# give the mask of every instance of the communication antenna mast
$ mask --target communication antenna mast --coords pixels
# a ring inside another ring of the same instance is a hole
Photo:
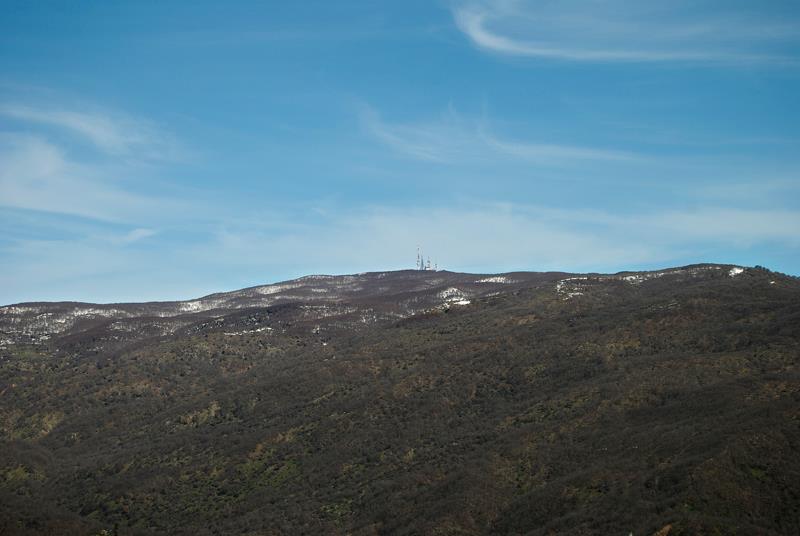
[[[416,269],[419,270],[422,268],[422,264],[421,257],[420,248],[418,245],[417,250],[417,252]]]

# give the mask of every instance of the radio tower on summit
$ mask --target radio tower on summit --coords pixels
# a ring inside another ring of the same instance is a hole
[[[417,250],[416,270],[427,271],[434,271],[438,270],[438,264],[434,264],[432,265],[430,257],[428,255],[427,260],[422,253],[420,248],[418,245]]]

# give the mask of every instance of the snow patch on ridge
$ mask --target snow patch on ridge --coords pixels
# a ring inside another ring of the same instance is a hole
[[[722,270],[723,267],[715,265],[710,266],[699,266],[688,268],[683,268],[668,270],[653,272],[645,272],[623,275],[607,276],[612,279],[617,279],[633,285],[637,285],[649,280],[656,279],[666,276],[673,276],[682,275],[697,276],[705,272]],[[735,275],[731,269],[731,276]],[[743,271],[740,267],[738,270]]]
[[[575,277],[563,279],[556,282],[556,293],[565,299],[569,299],[574,297],[583,295],[582,289],[580,281],[585,281],[589,278],[584,276],[582,277]]]
[[[455,287],[450,287],[437,293],[437,297],[442,300],[442,306],[446,307],[453,305],[468,305],[471,303],[469,299],[470,295]]]
[[[259,287],[254,290],[259,293],[265,295],[270,295],[278,293],[283,291],[297,288],[303,286],[302,284],[294,283],[288,283],[282,284],[271,285]]]
[[[466,295],[459,289],[455,287],[450,287],[440,292],[436,295],[441,299],[449,299],[455,297],[462,297]]]
[[[191,313],[207,311],[225,306],[227,304],[227,300],[223,299],[198,299],[178,303],[178,314],[185,313]],[[160,312],[157,316],[167,317],[174,316],[175,313],[169,311],[165,312]]]
[[[182,312],[196,312],[203,311],[207,309],[200,300],[191,301],[185,302],[180,303],[179,310]]]
[[[491,276],[475,281],[477,283],[496,283],[507,284],[516,283],[516,281],[504,276]]]
[[[262,332],[267,331],[271,331],[274,329],[270,327],[262,327],[250,330],[245,330],[237,332],[224,332],[223,334],[227,336],[237,336],[242,335]]]

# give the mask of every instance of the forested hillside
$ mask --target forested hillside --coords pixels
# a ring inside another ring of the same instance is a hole
[[[759,268],[701,265],[663,271],[608,275],[508,274],[489,276],[413,271],[298,280],[273,291],[251,289],[185,303],[91,306],[84,304],[24,304],[0,309],[0,535],[343,534],[458,535],[499,534],[771,535],[800,534],[800,281]]]

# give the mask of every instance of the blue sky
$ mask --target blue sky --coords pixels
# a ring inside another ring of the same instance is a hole
[[[793,1],[500,1],[450,2],[0,2],[0,303],[39,300],[130,301],[186,298],[315,273],[344,273],[412,267],[418,244],[445,269],[492,273],[515,270],[613,271],[712,262],[759,265],[800,275],[800,4]]]

